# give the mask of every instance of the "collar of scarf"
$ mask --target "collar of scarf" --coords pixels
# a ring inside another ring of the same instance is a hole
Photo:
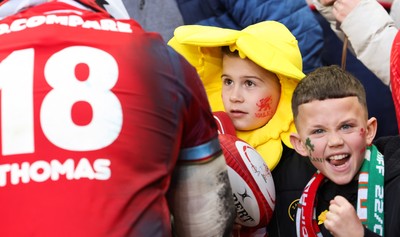
[[[382,236],[384,235],[384,217],[383,213],[384,195],[384,161],[383,156],[374,145],[367,147],[363,164],[360,170],[358,190],[357,201],[357,214],[363,224],[369,229]],[[306,186],[300,199],[298,206],[296,217],[296,222],[297,236],[302,237],[308,236],[311,237],[321,237],[322,235],[317,223],[315,207],[317,190],[325,179],[324,175],[318,171],[317,171]]]

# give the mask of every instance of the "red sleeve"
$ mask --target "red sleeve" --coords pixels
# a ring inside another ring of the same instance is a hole
[[[214,120],[204,87],[195,69],[182,57],[178,56],[182,66],[182,72],[187,90],[189,90],[189,95],[186,99],[187,103],[187,110],[184,116],[184,124],[182,144],[182,149],[180,159],[187,160],[202,160],[212,156],[221,151],[218,140],[217,126]]]
[[[400,126],[400,35],[398,32],[393,42],[390,60],[390,78],[392,93],[392,95],[395,107],[397,120],[399,125]],[[400,131],[400,127],[399,128]]]

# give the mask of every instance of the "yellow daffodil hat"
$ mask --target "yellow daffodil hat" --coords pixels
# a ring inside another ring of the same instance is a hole
[[[281,82],[281,94],[279,103],[275,114],[267,124],[258,129],[250,131],[237,131],[237,136],[251,145],[259,152],[271,170],[275,168],[279,161],[283,151],[282,142],[288,147],[292,148],[289,137],[291,133],[296,131],[294,124],[291,107],[291,100],[293,92],[298,82],[305,76],[302,71],[302,59],[297,40],[283,24],[275,21],[264,21],[247,27],[241,31],[210,26],[190,25],[181,26],[176,29],[173,38],[167,43],[185,57],[188,62],[195,67],[203,83],[211,105],[212,111],[224,111],[223,103],[221,98],[222,86],[221,76],[222,72],[222,46],[229,46],[231,51],[237,50],[241,58],[248,58],[260,66],[276,74]]]

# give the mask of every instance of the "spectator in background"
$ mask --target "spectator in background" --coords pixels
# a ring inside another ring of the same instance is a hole
[[[323,29],[324,33],[325,46],[322,52],[322,60],[324,65],[341,64],[343,43],[340,39],[344,39],[345,33],[348,38],[349,46],[349,50],[347,54],[346,70],[355,75],[363,84],[367,93],[367,102],[370,115],[376,117],[379,122],[377,134],[377,138],[382,136],[393,135],[398,133],[395,111],[391,92],[389,87],[390,83],[390,46],[397,31],[395,24],[386,10],[379,3],[374,0],[367,0],[359,2],[359,0],[346,0],[344,4],[338,3],[334,5],[332,0],[322,0],[320,1],[314,1],[312,6],[318,10],[315,14]],[[400,10],[393,10],[399,7],[399,1],[395,0],[392,5],[392,13],[400,12]],[[340,8],[340,12],[335,10],[335,6]],[[338,15],[337,20],[334,13]],[[348,17],[344,17],[345,12]],[[393,18],[397,18],[393,13]]]
[[[342,39],[346,36],[349,41],[349,46],[357,58],[365,65],[386,85],[390,85],[390,56],[391,46],[398,31],[397,26],[400,22],[395,23],[393,19],[378,1],[374,0],[314,0],[314,5],[324,18],[328,20],[333,31]],[[400,12],[400,6],[396,0],[392,5],[392,12]]]
[[[112,16],[93,0],[16,0],[0,1],[0,82],[1,92],[0,189],[0,209],[3,216],[0,222],[0,236],[83,237],[172,236],[171,215],[173,216],[174,230],[180,236],[231,236],[235,212],[226,164],[219,144],[217,129],[203,86],[194,68],[166,44],[158,34],[145,32],[134,20],[120,20],[117,14]]]
[[[122,0],[129,15],[139,23],[145,30],[160,33],[164,40],[166,42],[172,38],[174,30],[179,26],[183,25],[184,23],[183,19],[177,4],[176,0]],[[194,10],[189,11],[194,13]]]
[[[307,4],[304,0],[293,0],[289,1],[275,0],[239,0],[235,1],[229,0],[165,0],[161,1],[149,0],[123,0],[129,15],[140,22],[146,30],[161,32],[167,42],[173,35],[173,31],[177,26],[185,24],[186,25],[192,24],[214,26],[239,30],[243,29],[248,26],[266,20],[274,20],[283,23],[292,33],[298,41],[303,60],[303,72],[307,73],[321,66],[321,51],[323,46],[322,29],[313,15]]]

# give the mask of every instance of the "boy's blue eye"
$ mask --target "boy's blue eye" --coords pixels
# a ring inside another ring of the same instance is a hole
[[[312,134],[320,134],[324,132],[324,130],[322,129],[316,129],[312,131]]]
[[[348,124],[344,124],[344,126],[343,124],[341,128],[346,130],[347,129],[353,128],[352,127],[352,126]]]

